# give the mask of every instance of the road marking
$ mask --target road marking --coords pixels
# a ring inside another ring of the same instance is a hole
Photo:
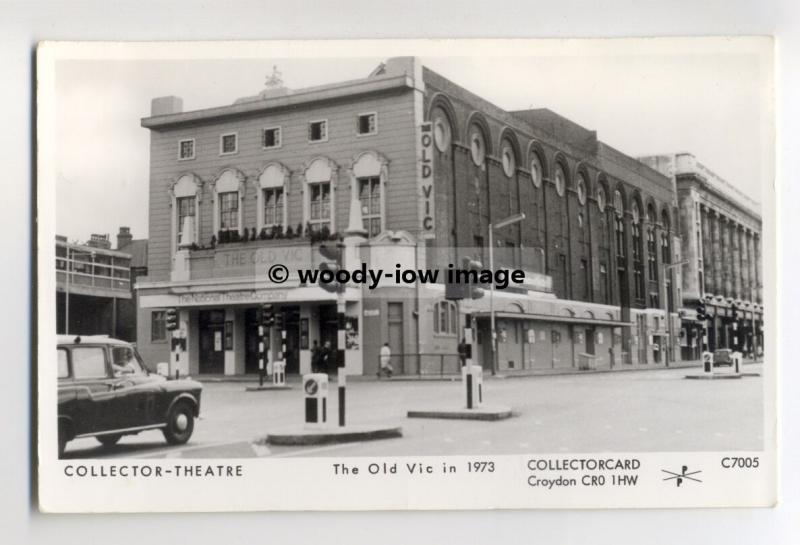
[[[280,454],[273,454],[274,457],[285,457],[304,456],[319,452],[324,452],[332,450],[341,449],[350,446],[357,446],[363,443],[350,442],[307,449],[300,449],[286,453]]]
[[[134,455],[125,456],[132,458],[141,458],[160,457],[163,453],[168,455],[163,457],[179,457],[184,452],[207,448],[213,448],[221,446],[236,444],[244,441],[223,441],[211,443],[195,445],[188,447],[178,449],[172,448],[167,448]],[[168,456],[171,454],[176,454],[173,456]]]

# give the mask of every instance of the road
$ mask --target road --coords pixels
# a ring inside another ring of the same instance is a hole
[[[562,452],[628,452],[730,450],[760,450],[763,442],[763,377],[747,377],[737,380],[686,380],[685,375],[700,372],[694,368],[569,375],[487,379],[484,386],[486,404],[512,406],[516,416],[499,422],[462,421],[406,418],[408,409],[463,407],[461,383],[446,381],[348,381],[348,424],[402,425],[403,438],[356,443],[305,447],[279,447],[256,444],[266,433],[283,431],[303,425],[303,398],[299,382],[289,391],[244,392],[245,384],[230,382],[204,384],[201,417],[189,444],[170,448],[157,430],[123,438],[114,448],[103,448],[93,439],[79,439],[68,444],[65,458],[231,458],[281,456],[333,456],[557,453]],[[332,384],[329,414],[336,415],[336,387]],[[761,372],[761,364],[746,366],[746,372]]]

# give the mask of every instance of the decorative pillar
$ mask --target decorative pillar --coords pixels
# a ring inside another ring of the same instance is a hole
[[[738,300],[742,298],[741,269],[741,256],[740,239],[741,225],[731,220],[730,225],[731,223],[732,250],[731,254],[732,260],[731,268],[732,276],[732,296]]]
[[[702,242],[702,257],[703,267],[704,285],[700,287],[705,293],[714,293],[713,275],[715,270],[712,255],[712,243],[709,222],[712,220],[709,209],[703,205],[700,205],[701,234]]]
[[[741,290],[741,299],[746,301],[749,300],[750,293],[749,288],[749,262],[747,242],[747,237],[750,230],[742,226],[739,231],[740,239],[740,251],[741,255],[740,260],[742,289]]]
[[[717,212],[712,210],[710,219],[712,229],[713,267],[714,277],[712,294],[722,294],[723,290],[722,263],[722,250],[720,230],[720,216]]]
[[[720,260],[722,287],[721,292],[723,296],[727,298],[732,296],[732,278],[731,256],[730,258],[731,250],[730,223],[727,217],[720,214],[719,218],[720,224]]]

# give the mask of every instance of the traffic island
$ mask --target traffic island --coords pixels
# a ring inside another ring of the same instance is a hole
[[[476,408],[442,409],[410,410],[407,414],[408,418],[450,419],[455,420],[497,421],[507,419],[512,416],[512,408],[504,406],[490,406],[482,405]]]
[[[246,392],[265,391],[278,391],[291,390],[293,386],[287,385],[280,385],[267,384],[260,386],[247,386],[245,389]]]
[[[685,378],[688,379],[710,380],[729,379],[741,379],[743,375],[741,374],[712,374],[702,373],[704,374],[686,375]]]
[[[289,446],[304,446],[369,441],[402,437],[402,428],[398,426],[387,427],[375,426],[346,426],[316,429],[303,427],[278,433],[270,433],[263,438],[262,442],[272,445]]]

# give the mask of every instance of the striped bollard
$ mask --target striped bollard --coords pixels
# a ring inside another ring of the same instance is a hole
[[[339,401],[339,427],[345,427],[345,407],[346,381],[345,356],[346,334],[346,322],[345,311],[346,305],[343,294],[339,293],[337,297],[337,323],[338,327],[337,334],[337,355],[336,353],[337,369],[338,397]]]

